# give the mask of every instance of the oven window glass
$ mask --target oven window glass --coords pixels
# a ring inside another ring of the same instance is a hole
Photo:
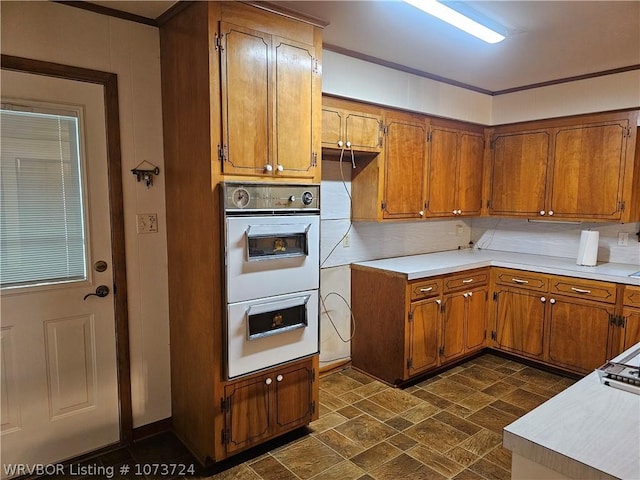
[[[298,233],[258,235],[248,235],[248,260],[254,260],[287,257],[304,256],[308,254],[307,241],[307,231]]]
[[[307,312],[306,303],[292,306],[291,307],[253,314],[249,313],[247,317],[248,329],[247,336],[249,340],[277,334],[307,326]]]

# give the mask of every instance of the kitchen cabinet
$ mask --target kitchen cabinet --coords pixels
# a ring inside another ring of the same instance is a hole
[[[227,383],[224,390],[224,396],[221,401],[221,410],[225,418],[225,427],[222,431],[222,440],[227,452],[231,454],[249,448],[277,435],[310,423],[316,408],[313,391],[316,374],[312,360],[306,360],[286,367],[273,369],[266,373]]]
[[[491,152],[489,165],[488,214],[493,215],[556,218],[575,220],[626,221],[638,218],[637,198],[640,179],[634,151],[636,134],[637,112],[622,112],[618,113],[589,115],[503,126],[493,130],[491,138]]]
[[[428,137],[428,197],[426,207],[426,213],[427,217],[480,216],[482,208],[482,198],[484,139],[483,130],[480,126],[474,131],[469,131],[447,124],[439,125],[433,119]]]
[[[442,339],[440,353],[442,362],[448,362],[471,352],[481,349],[485,346],[486,330],[487,286],[489,275],[487,270],[466,271],[463,275],[452,275],[444,278],[444,292],[442,311]]]
[[[314,45],[305,43],[222,21],[219,28],[218,49],[220,56],[222,112],[222,141],[219,152],[223,173],[254,176],[277,176],[314,178],[320,152],[317,143],[316,135],[318,116],[314,111],[318,106],[317,98],[320,94],[318,62]]]
[[[493,339],[496,348],[544,362],[554,366],[580,373],[587,373],[603,363],[611,353],[610,346],[616,327],[615,323],[617,287],[613,283],[552,275],[540,274],[500,268],[493,271],[495,309]]]
[[[382,110],[378,107],[344,100],[332,97],[324,96],[322,106],[322,147],[326,149],[345,150],[345,161],[351,162],[350,151],[380,153],[382,148],[382,141],[383,127]]]
[[[422,300],[411,302],[409,316],[409,354],[407,362],[408,370],[408,377],[413,376],[438,365],[439,361],[438,337],[440,329],[441,307],[441,299],[439,296]]]
[[[640,341],[640,286],[632,286],[626,285],[624,291],[622,315],[618,324],[623,327],[624,333],[622,339],[620,351],[625,351]]]
[[[170,330],[171,334],[172,424],[175,433],[201,463],[218,462],[241,450],[278,434],[295,424],[302,424],[318,417],[318,409],[299,418],[298,407],[307,411],[309,391],[297,386],[289,388],[289,375],[283,376],[287,382],[268,388],[257,380],[261,375],[273,377],[290,365],[285,364],[256,376],[239,378],[230,383],[225,376],[223,317],[226,309],[223,296],[224,249],[220,237],[222,213],[220,182],[234,180],[297,183],[320,183],[320,166],[312,164],[310,152],[320,153],[321,91],[320,86],[322,25],[277,13],[274,6],[236,2],[193,2],[183,6],[160,27],[160,40],[164,149]],[[311,394],[317,403],[318,381],[310,382]],[[317,371],[318,355],[313,355],[309,360]],[[268,164],[274,167],[270,173],[262,167]]]

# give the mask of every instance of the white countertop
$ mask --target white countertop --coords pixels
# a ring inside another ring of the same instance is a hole
[[[628,276],[640,270],[640,265],[634,265],[615,263],[599,263],[593,267],[581,266],[577,265],[575,259],[559,257],[475,249],[465,249],[425,254],[399,257],[355,263],[357,265],[380,269],[407,275],[407,280],[412,280],[488,266],[495,266],[544,273],[634,285],[640,285],[640,278]]]
[[[571,478],[585,479],[596,478],[640,479],[640,395],[603,385],[595,371],[503,429],[503,446],[519,455]],[[620,355],[617,359],[640,347],[640,343]]]

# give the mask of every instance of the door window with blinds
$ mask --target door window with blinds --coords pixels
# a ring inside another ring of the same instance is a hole
[[[1,153],[0,158],[0,284],[3,289],[84,281],[87,277],[86,259],[87,255],[83,197],[82,124],[81,109],[27,103],[22,101],[7,101],[3,99],[0,112]]]

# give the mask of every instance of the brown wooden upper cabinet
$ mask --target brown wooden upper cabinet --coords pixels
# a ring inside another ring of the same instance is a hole
[[[322,114],[322,148],[350,151],[379,153],[382,149],[383,121],[381,109],[374,106],[366,105],[331,97],[323,97]]]
[[[428,121],[424,116],[388,111],[385,116],[384,183],[384,195],[381,203],[382,215],[384,219],[419,219],[424,217],[425,213],[426,195],[427,143]]]
[[[514,125],[496,128],[491,136],[490,175],[488,194],[488,213],[492,215],[518,216],[555,219],[633,221],[640,215],[638,204],[639,177],[633,149],[636,136],[637,112],[592,115]]]
[[[222,142],[219,148],[219,156],[222,161],[222,170],[225,175],[275,176],[309,178],[316,178],[319,161],[319,111],[321,99],[321,78],[315,45],[293,40],[232,23],[221,21],[215,47],[220,53]]]
[[[468,131],[458,128],[436,125],[432,123],[428,137],[428,197],[426,207],[426,215],[430,217],[440,217],[480,215],[482,208],[482,192],[484,141],[483,129],[479,126],[476,131]]]

